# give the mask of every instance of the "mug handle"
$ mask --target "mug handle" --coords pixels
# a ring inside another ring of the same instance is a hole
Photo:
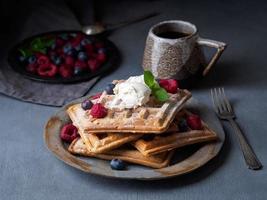
[[[208,73],[211,68],[217,61],[218,60],[225,49],[227,45],[225,43],[213,40],[203,38],[199,38],[197,42],[199,44],[197,45],[203,46],[212,47],[217,49],[216,53],[214,54],[212,58],[208,64],[205,68],[202,74],[204,76]]]

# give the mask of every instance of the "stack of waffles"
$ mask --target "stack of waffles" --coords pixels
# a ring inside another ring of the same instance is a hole
[[[162,168],[168,166],[174,153],[175,149],[188,145],[215,140],[218,136],[202,121],[202,130],[193,130],[189,128],[185,131],[180,130],[178,125],[180,120],[192,114],[183,108],[185,103],[191,96],[190,91],[179,89],[176,94],[171,94],[168,100],[162,103],[156,100],[151,96],[149,102],[134,109],[122,109],[124,110],[108,109],[107,117],[101,118],[93,118],[90,114],[90,110],[83,110],[80,103],[68,107],[67,112],[72,122],[78,129],[80,136],[73,141],[68,148],[69,152],[78,155],[98,158],[107,160],[111,160],[115,158],[131,163],[142,165],[154,168]],[[99,98],[92,100],[93,103],[100,103],[105,106],[111,101],[113,95],[109,95],[104,92]]]

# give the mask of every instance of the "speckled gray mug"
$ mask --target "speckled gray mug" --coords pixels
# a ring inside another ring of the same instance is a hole
[[[190,76],[195,74],[201,70],[204,77],[220,57],[226,46],[225,43],[212,40],[206,39],[199,37],[198,32],[196,26],[190,23],[185,21],[175,20],[161,22],[153,26],[149,31],[144,52],[143,62],[143,66],[144,70],[149,70],[153,73],[155,77],[160,78],[175,78],[179,80],[187,79]],[[216,53],[214,55],[208,63],[206,62],[202,48],[200,48],[203,46],[211,47],[217,49]],[[168,32],[179,33],[184,34],[180,37],[163,37],[162,35]]]

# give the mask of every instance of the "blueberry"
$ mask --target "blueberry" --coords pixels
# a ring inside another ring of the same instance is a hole
[[[83,73],[84,71],[79,67],[75,67],[74,70],[74,75],[79,75]]]
[[[112,159],[110,163],[111,168],[115,170],[125,170],[126,169],[126,165],[125,162],[119,159]]]
[[[21,56],[18,57],[18,60],[23,63],[24,61],[25,63],[26,58],[27,57],[25,57],[21,55]]]
[[[81,45],[86,46],[84,45],[90,44],[93,42],[87,38],[85,38],[81,41]]]
[[[50,54],[50,60],[53,62],[55,62],[55,60],[57,57],[57,55],[56,54],[52,54],[51,56]]]
[[[111,83],[107,85],[105,89],[105,91],[108,92],[106,93],[111,95],[114,94],[113,89],[115,86],[115,85]]]
[[[60,35],[60,38],[64,40],[68,40],[69,39],[68,34],[64,33]]]
[[[36,56],[33,55],[29,57],[28,60],[29,64],[35,63],[37,59],[36,60]]]
[[[50,59],[54,64],[55,62],[55,58],[56,60],[57,56],[56,54],[52,54],[51,56],[50,54]]]
[[[55,42],[49,47],[53,50],[57,49],[56,48],[56,43]]]
[[[98,53],[106,53],[106,48],[99,48],[98,51]]]
[[[79,60],[84,61],[88,60],[88,58],[87,53],[83,52],[79,52],[78,57]]]
[[[70,36],[72,37],[76,37],[78,35],[75,33],[71,33]]]
[[[81,106],[83,110],[86,110],[90,109],[93,105],[93,103],[89,100],[84,100],[81,104]]]
[[[80,44],[76,46],[75,49],[77,51],[83,51],[84,49],[84,47]]]
[[[188,127],[186,119],[183,118],[179,120],[178,124],[179,130],[180,132],[184,132],[188,131]]]
[[[55,65],[60,65],[62,62],[62,58],[58,56],[55,56],[53,60],[52,60]]]
[[[77,51],[74,49],[72,49],[66,53],[68,55],[74,57],[77,55]]]
[[[66,54],[73,49],[72,48],[72,47],[70,43],[66,43],[68,44],[64,45],[63,50],[64,53]]]

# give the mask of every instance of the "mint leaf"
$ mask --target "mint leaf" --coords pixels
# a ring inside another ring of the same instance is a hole
[[[155,81],[153,74],[149,71],[144,71],[144,80],[147,86],[151,89],[153,89],[150,87],[153,87],[156,82]]]
[[[46,48],[42,48],[44,49],[39,49],[39,53],[40,52],[44,54],[46,54]]]
[[[160,101],[164,102],[164,101],[168,100],[169,96],[165,89],[161,88],[154,90],[152,90],[152,93],[156,98],[157,99]]]
[[[33,51],[40,52],[44,52],[46,48],[46,44],[45,42],[40,39],[42,38],[38,38],[34,39],[31,43],[31,48]]]
[[[28,49],[23,49],[21,48],[17,50],[23,55],[21,56],[23,56],[27,58],[28,57],[32,55],[33,53]]]
[[[164,101],[168,100],[169,96],[167,92],[164,88],[160,87],[160,86],[155,79],[153,75],[150,71],[144,71],[144,80],[147,86],[151,89],[153,96],[155,96],[157,100],[164,102]]]
[[[43,46],[48,47],[52,46],[53,43],[54,45],[55,39],[53,38],[44,38],[40,41],[42,41]]]
[[[151,90],[157,90],[161,88],[159,84],[156,82],[155,82],[153,86],[150,87]]]
[[[21,56],[26,57],[26,52],[22,49],[18,49],[18,51],[23,55]]]
[[[52,46],[55,41],[54,39],[51,39],[43,41],[45,46],[48,47]]]

